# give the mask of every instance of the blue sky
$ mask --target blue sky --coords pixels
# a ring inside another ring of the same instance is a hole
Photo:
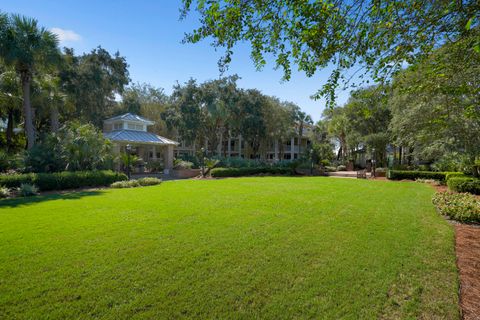
[[[197,24],[194,14],[185,20],[179,21],[180,0],[155,0],[134,1],[118,0],[82,1],[64,0],[60,1],[42,0],[9,0],[2,3],[0,10],[10,13],[17,13],[38,19],[40,24],[60,34],[62,46],[73,47],[77,53],[87,52],[100,45],[113,53],[118,50],[127,60],[132,81],[149,83],[155,86],[164,88],[167,93],[171,93],[172,87],[176,81],[183,83],[192,77],[200,81],[218,78],[219,74],[217,62],[222,52],[217,51],[206,42],[198,44],[181,44],[184,33],[193,29]],[[295,102],[316,120],[320,118],[324,105],[324,101],[314,101],[309,97],[318,90],[328,77],[330,70],[320,70],[314,77],[308,78],[303,73],[293,72],[291,80],[287,82],[281,82],[282,72],[274,70],[273,60],[260,72],[256,71],[250,58],[248,45],[240,45],[235,51],[233,61],[227,74],[238,74],[241,78],[239,86],[245,88],[257,88],[266,94],[276,96],[283,100]],[[348,97],[348,92],[338,92],[338,103],[344,103]]]

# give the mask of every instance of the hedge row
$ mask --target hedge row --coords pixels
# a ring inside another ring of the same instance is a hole
[[[420,171],[415,171],[393,170],[389,170],[387,175],[388,179],[395,180],[401,180],[408,179],[406,180],[426,179],[430,179],[442,181],[447,181],[447,174],[450,178],[451,175],[463,175],[462,173],[452,172],[442,172]]]
[[[241,168],[215,168],[211,170],[211,177],[236,177],[253,175],[260,174],[276,174],[287,175],[292,174],[292,169],[283,167],[245,167]]]
[[[55,190],[72,189],[86,187],[107,186],[117,181],[127,180],[127,176],[124,174],[111,171],[80,171],[78,172],[38,173],[36,173],[5,175],[0,175],[0,185],[9,188],[18,188],[22,184],[32,184],[37,186],[42,191]]]
[[[456,192],[465,193],[465,192],[480,195],[480,179],[476,179],[471,177],[453,177],[448,179],[447,184],[449,189]]]

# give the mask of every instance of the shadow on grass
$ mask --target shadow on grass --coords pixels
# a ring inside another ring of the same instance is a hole
[[[13,198],[11,199],[0,200],[0,209],[6,207],[13,208],[22,206],[26,206],[46,201],[57,200],[75,200],[90,196],[95,196],[103,194],[105,192],[96,190],[94,191],[74,191],[66,193],[62,193],[42,195],[37,196]]]

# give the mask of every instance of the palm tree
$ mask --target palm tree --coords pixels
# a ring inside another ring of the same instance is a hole
[[[6,69],[0,75],[0,116],[7,119],[6,141],[7,145],[7,149],[10,151],[12,147],[13,131],[14,127],[14,123],[20,110],[20,108],[22,101],[18,77],[15,71]]]
[[[68,102],[67,95],[61,90],[60,83],[60,78],[56,76],[49,74],[43,74],[35,78],[34,91],[36,87],[38,91],[33,94],[34,106],[35,102],[43,106],[48,106],[45,111],[48,111],[50,120],[50,126],[51,132],[57,133],[60,127],[59,116],[59,107],[64,107]]]
[[[23,109],[27,142],[27,149],[31,149],[35,143],[35,131],[33,123],[33,112],[30,99],[30,91],[32,78],[39,69],[48,68],[56,63],[60,57],[60,53],[58,47],[58,40],[56,35],[42,27],[39,27],[37,20],[18,15],[13,15],[6,21],[7,25],[5,28],[5,15],[1,14],[0,19],[0,57],[2,57],[6,64],[14,67],[20,78],[22,88],[23,102]]]

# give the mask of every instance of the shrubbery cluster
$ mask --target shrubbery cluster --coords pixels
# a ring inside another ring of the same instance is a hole
[[[402,180],[406,179],[408,180],[427,179],[431,179],[441,181],[446,181],[446,176],[454,173],[448,172],[443,172],[421,171],[416,171],[394,170],[389,170],[387,175],[388,179],[397,180]],[[463,174],[461,173],[455,173],[456,174]]]
[[[461,176],[457,176],[459,177],[449,177],[447,181],[448,188],[453,191],[460,192],[466,192],[474,194],[480,195],[480,179],[478,179],[471,177]]]
[[[459,193],[439,192],[434,195],[432,201],[433,203],[441,214],[445,215],[453,219],[464,222],[480,222],[480,202],[473,195],[466,193]]]
[[[10,188],[19,188],[23,184],[28,184],[37,186],[42,191],[55,190],[72,189],[86,187],[107,186],[116,181],[127,180],[126,174],[105,170],[103,171],[88,171],[68,172],[46,173],[32,173],[22,174],[0,175],[0,185]]]
[[[141,178],[136,180],[118,181],[111,184],[112,189],[113,188],[130,188],[144,186],[148,186],[157,185],[161,183],[163,181],[160,179],[151,177],[147,177],[145,178]]]

